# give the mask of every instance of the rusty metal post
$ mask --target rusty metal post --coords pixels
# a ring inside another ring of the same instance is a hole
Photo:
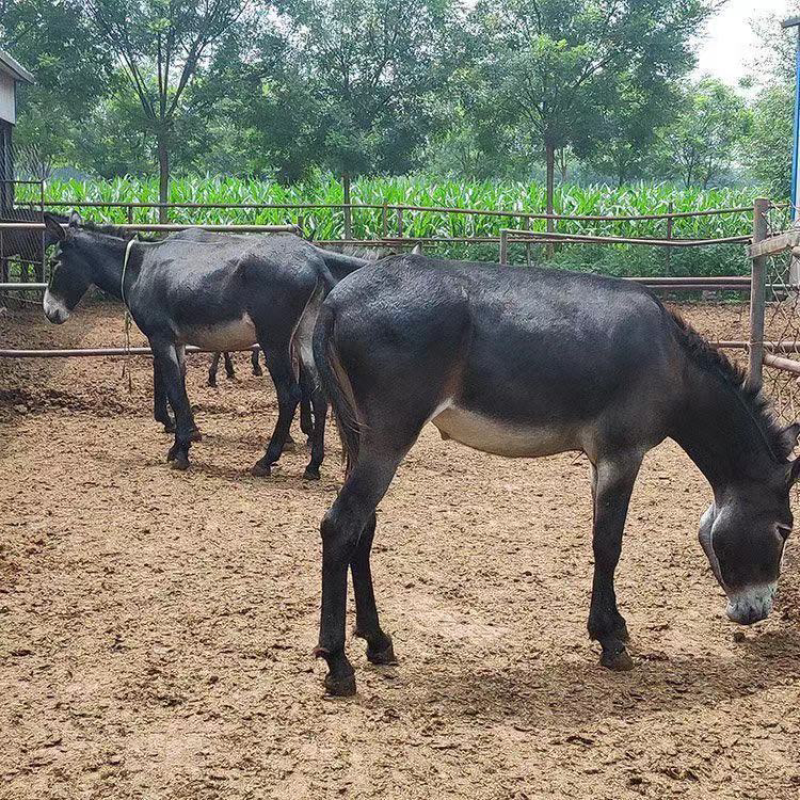
[[[352,239],[352,219],[351,196],[351,179],[348,173],[342,174],[342,180],[344,200],[344,237],[347,241]]]
[[[671,275],[671,247],[666,247],[666,255],[665,272],[667,276]],[[672,240],[673,234],[674,218],[671,216],[667,220],[667,225],[666,240]],[[674,214],[674,202],[670,200],[668,210],[670,215]]]
[[[767,257],[762,256],[752,259],[749,353],[748,383],[754,387],[761,387],[763,374],[764,340],[766,291],[766,281]],[[760,198],[755,201],[753,221],[753,245],[767,239],[767,213],[771,203],[768,199]]]

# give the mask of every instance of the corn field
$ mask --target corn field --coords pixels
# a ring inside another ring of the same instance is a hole
[[[421,176],[385,178],[362,178],[353,181],[351,201],[356,204],[450,207],[512,212],[508,217],[454,214],[434,211],[403,211],[403,235],[409,238],[497,236],[502,227],[521,227],[521,219],[513,217],[513,212],[541,213],[546,206],[544,185],[518,182],[470,182]],[[713,209],[750,206],[756,194],[754,190],[714,189],[678,189],[667,185],[639,184],[618,188],[602,185],[583,187],[564,185],[557,189],[555,201],[556,214],[586,216],[626,216],[703,211]],[[740,247],[731,246],[675,251],[668,262],[665,253],[656,248],[565,245],[552,257],[552,266],[622,275],[715,275],[745,273],[748,268]],[[290,186],[252,179],[209,177],[173,178],[170,203],[291,204],[343,204],[343,186],[333,177],[322,177]],[[170,209],[170,222],[281,224],[303,218],[304,232],[319,241],[344,238],[344,215],[340,208],[309,209]],[[158,179],[125,177],[112,180],[55,180],[47,183],[47,202],[84,201],[128,203],[158,201]],[[676,238],[717,238],[746,235],[751,232],[752,216],[747,213],[675,219],[672,234]],[[666,220],[627,222],[559,221],[558,232],[619,236],[663,238],[666,234]],[[355,239],[380,238],[384,233],[384,210],[353,208],[352,231]],[[496,246],[440,245],[430,250],[444,256],[497,260]],[[87,215],[100,222],[125,222],[128,214],[125,208],[86,209]],[[541,248],[517,245],[511,252],[511,262],[525,263],[532,253],[538,259]],[[156,221],[156,209],[133,209],[133,222]],[[396,237],[400,222],[391,208],[386,216],[387,235]],[[532,220],[531,230],[545,230],[545,220]]]

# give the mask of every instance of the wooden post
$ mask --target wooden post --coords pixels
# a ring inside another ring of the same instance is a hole
[[[299,234],[301,238],[305,238],[305,233],[304,228],[305,220],[303,214],[298,214],[297,219],[297,226],[299,230]]]
[[[133,224],[134,219],[133,212],[133,206],[129,204],[127,207],[127,220],[128,224]]]
[[[397,220],[398,238],[403,238],[403,211],[402,207],[397,207]]]
[[[762,256],[752,259],[750,322],[748,383],[753,387],[760,387],[762,383],[763,367],[766,290],[766,279],[767,257]],[[757,244],[767,238],[767,213],[770,206],[770,200],[761,198],[755,201],[753,224],[753,243]]]
[[[668,212],[670,215],[667,220],[667,229],[666,236],[667,240],[671,240],[673,237],[674,218],[671,216],[674,212],[674,201],[669,202]],[[667,276],[671,276],[671,247],[666,247],[666,255],[665,272]]]
[[[347,241],[352,239],[351,190],[351,181],[349,173],[342,174],[342,180],[344,196],[344,237]]]
[[[500,233],[499,256],[499,263],[502,265],[508,265],[508,229],[501,229]]]
[[[384,201],[382,212],[382,238],[385,239],[388,237],[388,206],[386,201]]]
[[[526,263],[529,268],[531,265],[531,244],[529,239],[528,239],[525,246],[526,250]],[[523,220],[523,230],[530,231],[531,222],[530,218],[526,216]]]

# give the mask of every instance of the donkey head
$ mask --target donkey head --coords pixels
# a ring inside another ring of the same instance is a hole
[[[740,483],[720,492],[701,519],[699,539],[714,574],[728,598],[727,615],[734,622],[747,625],[763,620],[771,613],[786,544],[793,526],[793,517],[790,507],[790,491],[800,476],[800,459],[775,466],[762,480]],[[796,442],[800,426],[792,425],[784,433]]]
[[[44,220],[47,234],[58,247],[54,259],[54,267],[49,286],[44,295],[43,306],[45,314],[50,322],[60,324],[66,321],[75,307],[88,289],[92,282],[92,269],[81,254],[72,244],[82,222],[80,215],[74,210],[69,218],[68,228],[64,229],[55,217],[45,214]]]

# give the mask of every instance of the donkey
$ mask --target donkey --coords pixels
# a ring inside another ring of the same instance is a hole
[[[251,470],[256,476],[267,476],[283,451],[301,391],[291,357],[295,351],[308,384],[315,418],[311,459],[305,471],[306,479],[317,479],[324,454],[324,432],[327,402],[317,384],[311,349],[311,336],[319,305],[335,282],[328,262],[341,277],[367,262],[339,256],[327,260],[322,251],[291,234],[260,236],[231,236],[190,229],[157,242],[125,241],[124,232],[105,227],[102,231],[81,225],[80,216],[73,214],[65,231],[54,218],[46,217],[47,228],[60,244],[53,276],[42,305],[49,321],[62,324],[92,284],[126,303],[136,324],[147,337],[154,354],[155,416],[167,426],[170,422],[164,394],[175,412],[175,440],[166,458],[181,471],[189,467],[189,449],[196,430],[185,386],[184,355],[187,343],[222,351],[260,345],[278,397],[279,416],[266,453]]]
[[[431,421],[444,437],[481,451],[509,457],[535,458],[567,451],[583,451],[592,465],[594,577],[588,631],[602,646],[601,664],[613,670],[631,669],[627,626],[617,607],[614,583],[630,496],[645,453],[670,436],[684,449],[710,482],[715,497],[700,521],[700,541],[717,580],[727,594],[729,619],[747,625],[766,618],[771,610],[785,544],[793,525],[788,493],[800,474],[800,460],[789,460],[800,426],[780,430],[758,390],[745,384],[743,374],[646,289],[618,279],[535,268],[523,270],[402,255],[360,270],[339,284],[322,304],[313,339],[315,362],[339,425],[348,466],[344,486],[320,525],[323,545],[321,629],[316,655],[327,660],[326,690],[337,696],[355,693],[355,675],[344,649],[348,565],[352,572],[356,611],[356,635],[367,640],[367,658],[375,664],[394,663],[393,641],[380,627],[370,572],[370,553],[376,526],[376,508],[425,423]]]
[[[43,264],[46,250],[57,242],[50,230],[41,231],[24,229],[15,230],[3,230],[0,234],[0,280],[5,281],[9,278],[8,261],[10,257],[18,256],[24,261],[39,265]],[[33,223],[42,221],[42,213],[34,209],[4,208],[0,211],[0,223]],[[69,218],[59,215],[51,215],[57,222],[66,223]]]

